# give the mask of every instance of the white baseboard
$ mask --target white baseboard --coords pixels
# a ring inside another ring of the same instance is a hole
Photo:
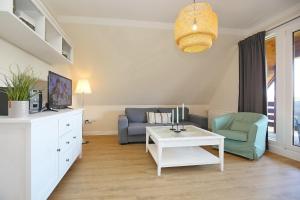
[[[292,151],[288,149],[286,149],[277,145],[273,144],[269,144],[269,151],[276,154],[289,158],[295,160],[300,161],[300,157],[299,152]]]
[[[84,131],[83,134],[84,136],[91,135],[117,135],[118,133],[118,131],[114,131],[114,130],[112,131]]]

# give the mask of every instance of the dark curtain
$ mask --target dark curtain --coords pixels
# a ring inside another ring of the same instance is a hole
[[[239,103],[238,108],[239,112],[253,112],[262,114],[267,115],[267,107],[266,84],[266,77],[265,54],[265,30],[264,32],[260,32],[243,40],[239,42]],[[268,148],[268,135],[267,133],[266,143]]]

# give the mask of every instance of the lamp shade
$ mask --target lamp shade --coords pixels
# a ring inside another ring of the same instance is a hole
[[[80,79],[82,80],[78,80],[76,88],[75,93],[80,94],[88,94],[92,93],[89,81],[86,79]]]
[[[218,36],[218,18],[216,14],[208,3],[200,2],[202,3],[195,3],[188,5],[181,10],[176,20],[175,24],[175,28],[174,32],[176,44],[182,51],[190,53],[200,52],[205,50],[211,47],[213,42]]]

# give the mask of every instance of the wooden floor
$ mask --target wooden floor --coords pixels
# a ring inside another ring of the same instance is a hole
[[[252,161],[229,154],[225,154],[225,169],[223,173],[219,171],[219,167],[214,165],[208,166],[183,167],[177,168],[168,168],[162,169],[162,177],[156,176],[156,165],[150,155],[145,153],[145,145],[141,144],[119,145],[116,136],[91,136],[86,138],[91,143],[84,145],[83,154],[83,158],[75,163],[52,194],[49,200],[72,200],[85,199],[90,200],[113,199],[135,199],[139,200],[160,199],[167,199],[178,200],[186,199],[209,200],[213,199],[230,200],[300,200],[300,162],[290,160],[271,153],[268,153],[258,161]],[[217,150],[209,150],[216,154]]]

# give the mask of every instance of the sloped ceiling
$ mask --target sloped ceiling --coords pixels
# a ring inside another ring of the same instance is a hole
[[[216,0],[207,0],[219,16],[221,33],[211,49],[199,54],[187,54],[178,50],[173,39],[173,31],[171,27],[181,7],[192,2],[179,0],[153,0],[149,1],[133,0],[116,1],[92,0],[43,0],[50,9],[59,20],[65,30],[71,38],[75,47],[75,60],[72,72],[74,81],[81,78],[88,78],[91,82],[93,91],[92,95],[86,95],[86,104],[91,105],[143,105],[176,104],[184,102],[188,104],[208,104],[229,66],[233,58],[237,58],[237,42],[244,37],[243,30],[250,28],[265,20],[267,15],[269,19],[281,12],[299,4],[299,0],[253,0],[249,1],[233,0],[220,1]]]
[[[120,105],[175,104],[182,102],[189,104],[207,104],[209,101],[223,74],[226,70],[227,64],[231,58],[233,49],[237,41],[237,35],[221,35],[212,48],[205,52],[200,54],[187,54],[178,50],[173,39],[173,30],[168,30],[125,27],[116,27],[76,24],[64,24],[64,28],[70,36],[74,43],[75,47],[75,62],[72,68],[74,80],[81,78],[88,78],[91,82],[93,90],[93,94],[87,95],[86,100],[88,104]]]

